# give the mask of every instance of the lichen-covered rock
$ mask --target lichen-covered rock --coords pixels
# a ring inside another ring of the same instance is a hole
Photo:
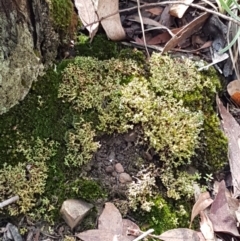
[[[48,4],[46,1],[41,1],[37,0],[29,1],[24,0],[18,1],[8,1],[0,0],[0,97],[0,114],[5,112],[22,100],[27,95],[32,84],[43,71],[43,63],[47,64],[53,60],[57,55],[58,39],[58,35],[54,32],[52,27]]]

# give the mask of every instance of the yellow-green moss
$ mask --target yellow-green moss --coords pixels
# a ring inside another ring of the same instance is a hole
[[[141,126],[143,131],[139,138],[139,142],[155,149],[159,155],[161,170],[160,176],[162,180],[171,180],[171,182],[164,182],[168,191],[175,187],[177,193],[169,195],[177,198],[182,195],[187,195],[189,184],[184,181],[195,181],[182,175],[180,171],[187,168],[191,161],[202,162],[207,169],[212,166],[211,152],[215,154],[214,161],[219,160],[221,165],[226,155],[226,143],[218,127],[219,123],[213,108],[215,91],[219,87],[216,73],[212,71],[203,73],[194,72],[193,62],[186,63],[182,60],[166,58],[155,54],[149,65],[143,61],[142,55],[135,51],[119,51],[119,47],[107,40],[112,47],[106,54],[101,50],[108,44],[98,43],[94,40],[92,44],[87,42],[77,43],[79,52],[83,45],[87,47],[86,51],[102,59],[106,59],[119,56],[121,58],[102,61],[96,58],[82,57],[65,61],[58,66],[56,71],[50,70],[33,87],[26,99],[7,113],[0,117],[0,153],[3,161],[1,163],[7,162],[9,167],[5,169],[10,173],[10,169],[18,173],[23,179],[28,173],[24,169],[26,161],[24,154],[17,151],[19,143],[23,140],[27,140],[27,146],[34,148],[34,141],[38,138],[43,141],[47,138],[55,143],[59,143],[54,154],[47,162],[47,166],[38,164],[40,169],[47,170],[47,177],[43,174],[44,192],[38,200],[36,212],[27,213],[36,220],[45,215],[45,219],[52,219],[65,198],[77,198],[92,199],[103,198],[102,191],[90,180],[91,184],[84,179],[78,179],[82,168],[70,168],[76,164],[80,166],[91,158],[91,153],[96,150],[95,134],[104,133],[124,132],[136,125]],[[87,158],[77,159],[79,154],[84,155],[78,148],[83,146],[83,140],[88,142],[84,151]],[[177,70],[172,69],[174,74],[171,78],[170,67],[163,68],[164,64],[178,66]],[[63,159],[70,154],[72,157],[66,166]],[[90,133],[87,139],[81,137],[86,133]],[[75,140],[71,144],[69,135]],[[210,134],[214,135],[214,139],[210,139]],[[157,72],[162,68],[164,73]],[[81,129],[82,125],[88,129]],[[167,167],[172,171],[169,174]],[[203,74],[203,78],[197,75]],[[83,120],[79,126],[79,120]],[[180,140],[186,144],[181,146],[182,142]]]
[[[56,142],[46,140],[42,140],[38,138],[34,142],[34,146],[28,146],[28,141],[24,141],[18,144],[18,149],[16,150],[24,155],[25,161],[21,162],[14,166],[4,163],[3,167],[0,171],[0,196],[3,201],[18,194],[20,200],[13,204],[8,206],[8,209],[11,215],[15,216],[21,213],[25,214],[32,209],[35,205],[37,201],[37,195],[41,195],[44,193],[46,182],[48,169],[47,168],[47,162],[50,158],[56,154],[57,144]]]
[[[27,190],[19,193],[20,197],[20,201],[2,210],[9,214],[18,214],[21,212],[28,215],[32,220],[39,220],[52,221],[59,216],[59,210],[63,201],[67,198],[75,198],[86,197],[85,190],[81,195],[76,193],[76,188],[82,187],[86,190],[83,179],[77,181],[82,169],[67,167],[64,163],[64,159],[68,152],[65,139],[66,133],[73,132],[75,123],[74,113],[68,104],[64,104],[58,98],[58,90],[61,79],[62,70],[72,61],[65,60],[56,67],[57,71],[51,69],[33,85],[32,89],[24,101],[14,107],[8,112],[0,116],[0,153],[1,157],[0,170],[1,176],[0,187],[1,201],[13,195],[18,194],[18,190]],[[41,156],[46,149],[52,150],[52,143],[60,143],[54,146],[54,153],[50,153],[45,152],[45,161],[41,160]],[[104,192],[98,192],[96,187],[92,189],[95,196],[101,198]],[[29,179],[30,171],[34,179]],[[28,165],[33,168],[28,171]],[[92,179],[92,186],[95,184]]]
[[[160,176],[168,191],[169,197],[178,199],[182,196],[193,194],[193,190],[188,187],[200,177],[177,171],[178,167],[186,168],[202,151],[208,152],[208,157],[200,162],[212,166],[217,161],[223,165],[228,153],[223,151],[217,160],[216,150],[213,145],[207,147],[209,134],[206,127],[210,126],[217,137],[221,132],[216,124],[219,123],[213,108],[215,95],[220,86],[217,74],[212,69],[208,72],[198,72],[193,61],[187,60],[173,59],[168,56],[162,56],[158,54],[153,54],[148,68],[143,68],[142,63],[134,60],[126,60],[113,59],[101,61],[94,58],[80,57],[76,58],[74,62],[66,68],[63,74],[63,81],[59,90],[59,97],[70,103],[75,111],[81,116],[86,112],[94,112],[97,119],[96,128],[105,133],[123,133],[137,125],[142,126],[142,144],[154,148],[163,163],[163,167]],[[215,138],[217,148],[222,144],[222,150],[226,150],[227,144],[224,138],[218,142]],[[176,191],[170,193],[171,188]]]
[[[98,147],[100,147],[99,143],[94,141],[95,135],[96,135],[94,131],[93,129],[92,131],[91,123],[84,123],[79,122],[74,124],[74,129],[67,131],[65,139],[67,148],[67,153],[64,160],[65,160],[65,164],[70,167],[78,166],[82,166],[83,164],[87,163],[91,160],[93,153],[97,151]]]

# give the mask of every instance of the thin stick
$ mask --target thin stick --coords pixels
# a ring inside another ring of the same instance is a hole
[[[187,2],[175,1],[164,1],[166,2],[150,3],[139,6],[140,9],[151,7],[166,5],[171,4],[181,4],[193,7],[201,10],[218,16],[223,19],[233,22],[238,25],[240,26],[240,22],[231,17],[225,15],[220,13],[213,10],[211,10],[197,4],[189,3],[191,4],[185,3]],[[98,20],[84,26],[86,29],[86,27],[98,22],[101,22],[102,20],[107,18],[116,14],[130,11],[138,9],[138,7],[131,7],[129,8],[120,10],[113,13],[105,16]]]
[[[0,208],[2,208],[10,204],[19,200],[19,196],[17,195],[15,196],[10,198],[0,203]]]
[[[143,37],[144,45],[148,58],[149,59],[150,59],[150,55],[147,47],[145,34],[143,21],[140,8],[141,6],[140,4],[140,0],[137,0],[137,5],[139,18],[140,20],[141,26]]]
[[[148,231],[144,232],[139,236],[135,239],[132,241],[138,241],[142,239],[147,236],[153,232],[154,232],[154,229],[149,229]]]

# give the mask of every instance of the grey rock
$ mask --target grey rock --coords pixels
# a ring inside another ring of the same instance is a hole
[[[113,166],[107,166],[105,169],[107,173],[112,173],[114,170]]]

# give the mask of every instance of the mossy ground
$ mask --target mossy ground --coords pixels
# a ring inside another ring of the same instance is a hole
[[[66,198],[82,198],[86,200],[93,201],[106,195],[98,184],[94,181],[80,178],[80,170],[67,168],[63,161],[67,151],[64,138],[67,131],[73,128],[73,114],[68,104],[62,103],[58,97],[58,90],[61,79],[61,70],[70,62],[66,60],[58,66],[58,74],[52,69],[48,70],[46,74],[35,83],[25,100],[14,107],[7,113],[0,117],[0,131],[1,135],[0,144],[1,168],[5,162],[8,165],[15,165],[26,162],[26,158],[20,153],[16,151],[23,140],[27,140],[27,144],[34,149],[34,140],[38,138],[42,140],[47,139],[54,141],[59,144],[55,155],[47,161],[47,177],[44,195],[38,196],[38,202],[37,209],[31,211],[31,215],[34,220],[41,218],[41,215],[45,216],[46,220],[52,220],[58,216],[60,206]],[[48,206],[51,210],[47,214],[46,212]],[[26,167],[23,167],[23,171],[25,172]],[[81,186],[81,191],[78,190]],[[3,199],[8,197],[6,195]],[[53,209],[53,203],[55,207]]]
[[[74,6],[73,2],[70,0],[47,0],[48,6],[49,6],[50,16],[54,30],[58,33],[60,37],[60,41],[62,46],[67,45],[68,47],[68,43],[75,38],[78,26],[80,26],[80,21]]]
[[[50,219],[58,213],[61,203],[67,198],[82,198],[88,201],[93,201],[107,196],[100,184],[88,178],[79,177],[82,169],[74,167],[65,165],[65,157],[68,152],[66,141],[66,133],[70,130],[77,133],[76,120],[82,119],[94,128],[98,127],[96,135],[103,132],[113,133],[118,131],[119,125],[124,127],[120,132],[127,131],[126,124],[130,127],[135,124],[154,123],[158,125],[165,123],[167,128],[173,122],[177,127],[179,122],[174,122],[174,116],[166,117],[164,122],[155,122],[155,117],[160,110],[156,99],[161,97],[162,92],[167,93],[167,88],[155,90],[160,87],[150,70],[149,65],[145,62],[142,54],[133,50],[120,50],[119,46],[107,40],[103,36],[96,37],[91,46],[85,36],[80,36],[76,48],[81,57],[91,55],[97,58],[78,58],[74,60],[66,60],[60,63],[55,70],[51,69],[35,83],[25,100],[0,117],[0,131],[1,135],[0,144],[1,167],[5,163],[12,165],[26,161],[25,156],[16,151],[24,138],[31,147],[37,138],[57,142],[58,146],[54,155],[46,162],[47,168],[47,180],[44,194],[38,197],[37,209],[32,211],[33,218],[39,218],[44,213],[46,219]],[[197,111],[190,113],[187,118],[183,115],[179,117],[179,121],[185,118],[191,119],[194,127],[189,129],[190,135],[201,132],[203,136],[200,143],[199,150],[205,153],[204,166],[221,166],[226,155],[226,142],[218,128],[218,121],[212,105],[216,89],[211,90],[206,87],[203,92],[201,87],[195,89],[195,95],[191,89],[187,95],[179,95],[181,91],[177,92],[170,85],[169,90],[174,92],[170,103],[161,98],[164,114],[176,111],[178,106],[181,113],[185,113],[187,108],[192,109],[197,106]],[[160,152],[158,159],[166,162],[166,157],[171,157],[176,163],[180,160],[179,164],[161,166],[167,169],[176,166],[187,165],[194,149],[195,140],[186,137],[187,143],[190,143],[191,151],[184,149],[177,150],[173,142],[165,142],[164,137],[161,145],[156,145],[153,135],[146,129],[148,142]],[[159,232],[175,226],[176,214],[173,210],[174,205],[169,206],[160,196],[153,199],[156,210],[145,217],[152,226],[157,225]],[[73,89],[69,88],[69,94],[76,86],[78,93],[71,99],[66,100],[66,93],[62,94],[62,99],[58,98],[63,75],[65,75],[64,82],[68,84],[64,88],[70,87],[70,81],[76,73],[71,76],[67,76],[75,67],[77,71],[78,76],[82,77],[82,85],[78,86],[80,80],[75,78],[76,82]],[[89,96],[84,96],[81,88],[88,85],[87,81],[91,82],[92,86],[87,93],[91,95],[91,91],[99,90],[94,95],[95,106],[88,99],[85,103],[78,100]],[[195,131],[202,120],[196,117],[202,110],[204,122],[203,129]],[[216,144],[210,145],[208,130],[215,133]],[[214,72],[207,81],[216,86],[217,76]],[[150,129],[156,131],[155,135],[160,135],[158,141],[162,135],[168,136],[167,130],[160,132],[149,125]],[[88,71],[93,79],[85,78],[86,72],[81,72],[85,68],[91,70],[95,68],[95,72]],[[175,176],[172,176],[176,188],[182,187],[182,182],[175,181]],[[150,118],[145,120],[133,110],[136,110]],[[77,143],[78,151],[81,146],[78,140],[72,143],[73,150]],[[157,209],[158,201],[164,204],[162,209]],[[133,101],[146,98],[151,102],[141,101],[136,103]],[[172,127],[172,134],[176,134],[179,128]],[[85,63],[89,64],[82,69],[78,67]],[[187,156],[188,161],[183,165],[183,159]],[[102,86],[95,84],[97,74],[98,81]],[[125,100],[118,98],[125,93]],[[126,103],[126,110],[119,108]],[[156,72],[162,79],[163,73]],[[177,160],[175,153],[182,157]],[[121,60],[108,60],[117,57]],[[217,155],[220,148],[222,150],[221,154]],[[110,69],[114,61],[114,69]],[[177,103],[179,97],[183,101]],[[130,115],[122,117],[122,113]],[[154,94],[149,100],[148,95]],[[128,87],[123,92],[122,87]],[[158,220],[160,216],[163,224]],[[167,150],[170,145],[172,150]],[[99,60],[107,60],[106,63]],[[215,156],[214,161],[210,157]],[[101,68],[97,70],[96,65]],[[98,87],[104,89],[93,89]],[[215,161],[221,159],[220,163]],[[142,85],[137,89],[138,84]],[[183,125],[188,125],[187,121]],[[122,59],[126,62],[121,63]],[[176,79],[171,80],[175,83]],[[169,84],[171,81],[164,82]],[[133,118],[129,121],[128,117]]]

